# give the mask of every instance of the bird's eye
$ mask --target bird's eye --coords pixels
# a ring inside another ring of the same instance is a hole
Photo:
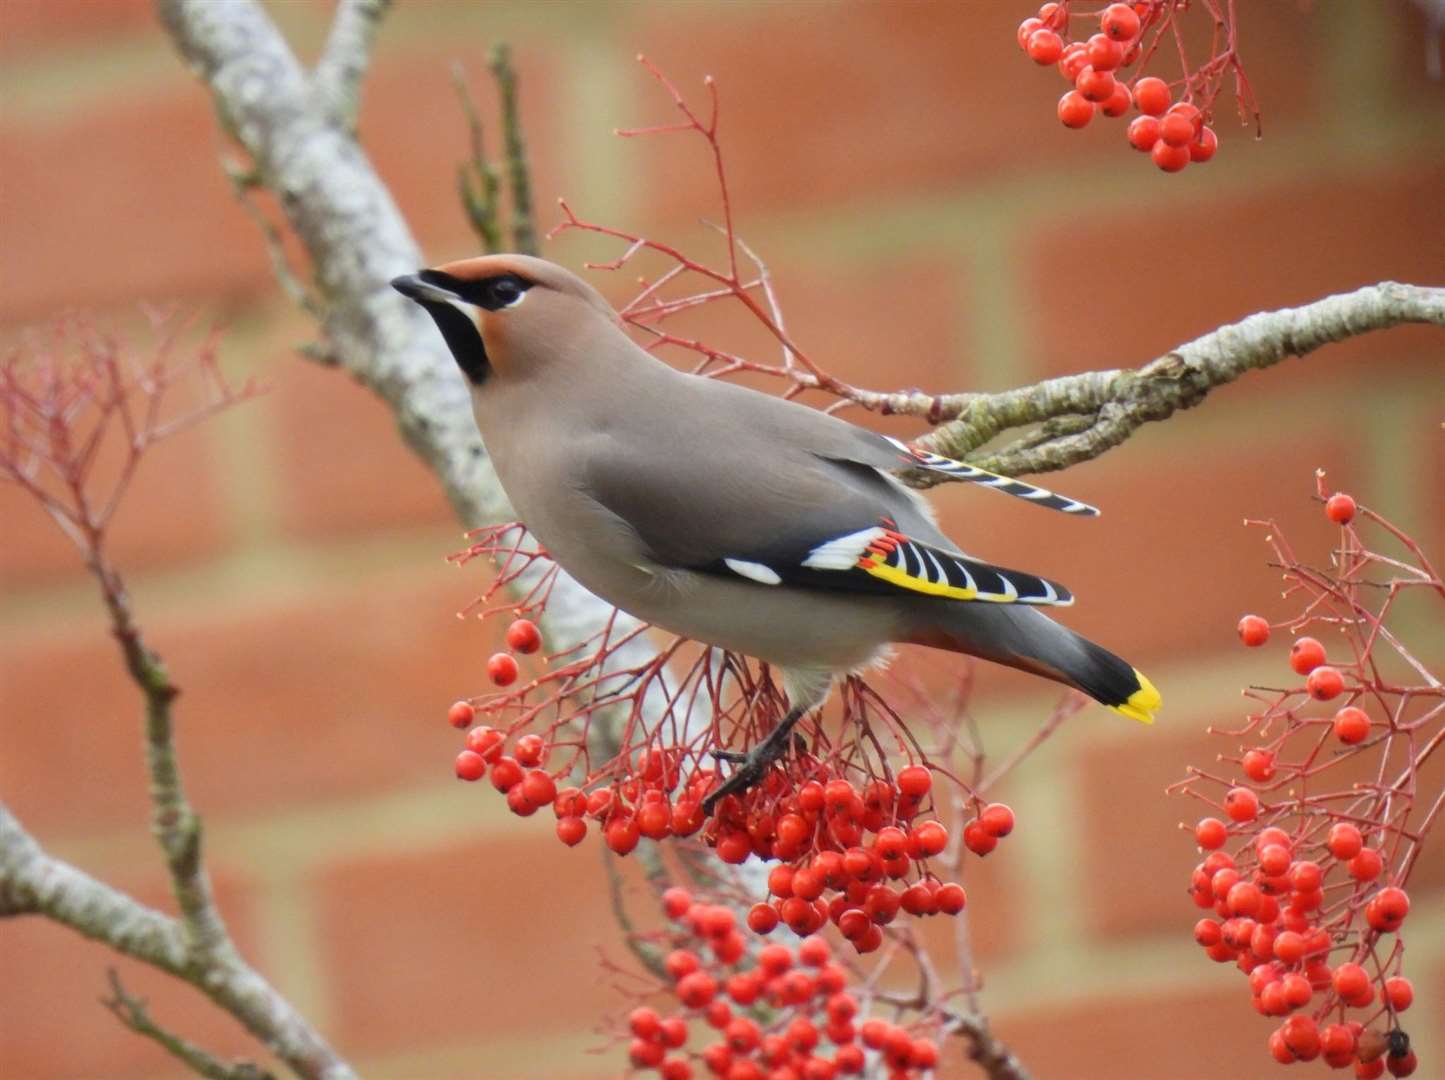
[[[524,293],[524,287],[513,277],[500,277],[490,283],[490,290],[494,304],[498,307],[510,307],[519,301]]]

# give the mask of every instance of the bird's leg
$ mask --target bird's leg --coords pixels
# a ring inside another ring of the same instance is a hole
[[[737,768],[723,784],[707,796],[703,803],[704,816],[710,815],[717,802],[727,795],[742,792],[755,785],[761,780],[766,768],[785,754],[793,728],[806,712],[806,708],[794,706],[768,735],[747,753],[722,750],[711,751],[715,758],[737,763]]]

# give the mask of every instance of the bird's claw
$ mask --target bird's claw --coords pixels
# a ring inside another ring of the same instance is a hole
[[[718,802],[726,796],[745,791],[760,782],[768,767],[784,755],[789,744],[792,729],[802,714],[801,709],[790,712],[767,737],[746,753],[715,748],[711,753],[716,759],[735,763],[737,767],[728,779],[704,799],[702,806],[704,816],[710,816]]]

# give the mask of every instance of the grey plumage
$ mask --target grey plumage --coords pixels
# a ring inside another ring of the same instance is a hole
[[[638,617],[690,638],[766,660],[782,669],[790,703],[799,710],[820,704],[834,675],[868,666],[891,642],[914,642],[972,654],[1072,685],[1135,719],[1151,720],[1159,695],[1129,664],[1049,619],[1038,607],[1072,601],[1063,585],[972,559],[938,530],[925,501],[893,479],[888,470],[922,466],[942,469],[1069,513],[1091,513],[1083,504],[912,449],[822,412],[736,385],[677,372],[634,344],[598,292],[562,268],[539,259],[510,255],[465,260],[393,282],[432,313],[472,386],[475,417],[500,478],[522,520],[564,568],[590,590]]]

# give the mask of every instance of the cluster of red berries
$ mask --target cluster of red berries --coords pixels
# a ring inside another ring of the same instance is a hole
[[[487,673],[491,682],[498,687],[507,687],[515,681],[520,672],[514,653],[533,654],[541,648],[542,640],[539,628],[530,620],[518,617],[509,626],[506,633],[506,640],[510,651],[497,653],[490,657],[487,664]],[[454,726],[463,727],[471,721],[469,716],[464,723],[459,724],[454,720]]]
[[[1197,906],[1215,912],[1194,925],[1195,939],[1215,962],[1233,962],[1247,975],[1255,1009],[1265,1016],[1286,1018],[1269,1038],[1270,1053],[1283,1064],[1320,1058],[1335,1069],[1354,1065],[1357,1078],[1412,1075],[1418,1062],[1397,1019],[1413,1003],[1413,985],[1375,958],[1377,937],[1398,932],[1410,911],[1410,898],[1404,889],[1384,881],[1387,837],[1379,824],[1318,804],[1294,818],[1294,833],[1259,820],[1271,810],[1250,783],[1268,788],[1300,766],[1279,761],[1287,733],[1244,752],[1238,762],[1247,782],[1228,788],[1222,802],[1223,818],[1205,817],[1194,827],[1195,841],[1208,854],[1193,870],[1190,892]],[[1315,701],[1328,702],[1346,692],[1345,674],[1327,662],[1326,648],[1313,637],[1298,637],[1287,656],[1291,671],[1306,678],[1304,694]],[[1371,717],[1356,704],[1347,704],[1328,719],[1295,718],[1295,724],[1330,724],[1325,738],[1352,749],[1371,737]],[[1258,615],[1246,615],[1237,626],[1243,644],[1260,647],[1270,639],[1271,625]],[[1350,496],[1336,493],[1325,502],[1325,513],[1331,522],[1347,526],[1358,509]],[[1232,855],[1224,850],[1232,833],[1250,838]],[[1373,978],[1360,961],[1372,959],[1377,973]],[[1362,1018],[1348,1016],[1346,1009],[1369,1010]],[[1362,916],[1365,929],[1351,930],[1356,916]]]
[[[732,909],[695,900],[686,889],[674,887],[663,893],[663,909],[676,927],[663,965],[671,981],[669,992],[681,1008],[667,1017],[644,1004],[627,1016],[630,1064],[640,1069],[655,1069],[664,1080],[688,1080],[705,1074],[733,1080],[826,1080],[863,1073],[867,1060],[865,1048],[879,1053],[891,1080],[908,1080],[938,1065],[939,1049],[935,1041],[880,1019],[859,1020],[860,1002],[848,989],[848,973],[833,960],[826,940],[813,936],[800,943],[796,952],[781,944],[767,944],[750,956]],[[699,1019],[717,1036],[700,1050],[686,1050]]]
[[[639,754],[631,774],[621,781],[585,791],[576,785],[558,789],[555,778],[542,768],[551,748],[541,734],[527,733],[513,739],[509,755],[507,734],[485,724],[469,726],[476,712],[468,702],[456,702],[449,711],[449,722],[466,730],[464,750],[456,757],[455,775],[470,782],[488,776],[514,813],[526,817],[551,804],[560,841],[573,847],[587,836],[589,819],[600,825],[605,843],[616,855],[630,854],[641,840],[698,835],[724,863],[741,864],[753,856],[780,863],[768,875],[772,903],[758,903],[748,915],[749,926],[765,934],[782,922],[800,936],[812,935],[832,921],[861,954],[881,945],[881,928],[903,911],[911,915],[958,914],[967,902],[962,886],[939,881],[927,871],[926,860],[943,852],[950,841],[944,825],[921,814],[933,786],[930,769],[914,764],[899,771],[894,782],[875,778],[860,790],[846,779],[828,776],[826,766],[815,760],[806,763],[810,777],[797,786],[779,769],[751,792],[721,798],[709,817],[703,804],[720,779],[713,771],[696,771],[684,781],[679,749],[651,748]],[[986,855],[1013,830],[1015,819],[1011,808],[998,803],[986,805],[963,831],[963,844],[978,856]]]
[[[1173,102],[1168,84],[1152,75],[1126,80],[1121,72],[1140,58],[1142,36],[1160,12],[1161,4],[1154,2],[1111,3],[1099,14],[1099,31],[1085,40],[1069,41],[1067,3],[1044,3],[1036,16],[1024,20],[1017,29],[1018,45],[1040,66],[1054,65],[1071,87],[1058,101],[1058,118],[1067,128],[1080,129],[1089,124],[1097,112],[1109,117],[1123,117],[1133,105],[1141,112],[1127,127],[1127,140],[1134,149],[1149,154],[1156,165],[1165,172],[1178,172],[1191,163],[1208,162],[1217,151],[1217,138],[1200,109],[1187,101]]]

